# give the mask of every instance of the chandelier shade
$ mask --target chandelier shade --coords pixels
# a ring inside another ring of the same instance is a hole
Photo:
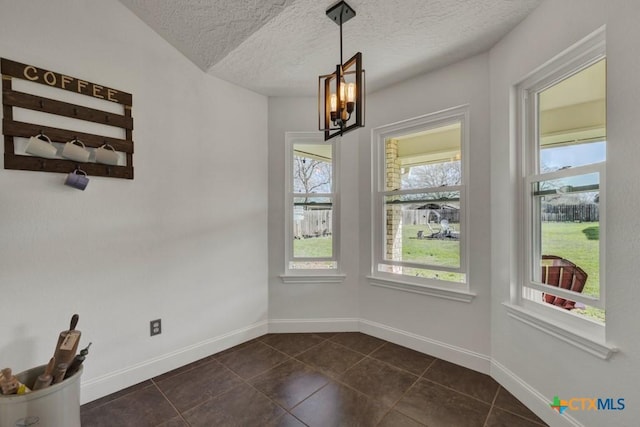
[[[340,62],[332,73],[319,76],[318,87],[318,108],[319,130],[324,132],[325,141],[364,125],[365,85],[364,70],[362,66],[362,53],[358,52],[346,62],[342,63],[342,24],[356,15],[354,10],[346,2],[342,1],[327,10],[327,16],[340,26]]]

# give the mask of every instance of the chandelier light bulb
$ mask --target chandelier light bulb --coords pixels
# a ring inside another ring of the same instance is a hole
[[[355,99],[356,87],[355,83],[349,83],[347,86],[347,94],[346,101],[349,102],[355,102]]]

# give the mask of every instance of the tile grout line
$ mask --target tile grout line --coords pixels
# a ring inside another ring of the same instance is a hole
[[[213,363],[225,369],[242,382],[238,385],[205,400],[189,410],[196,408],[235,389],[242,384],[249,386],[252,390],[256,391],[278,407],[283,409],[284,413],[272,421],[282,418],[288,415],[305,425],[303,421],[294,415],[292,411],[332,383],[344,387],[380,404],[385,404],[375,397],[356,389],[343,381],[344,376],[367,359],[378,362],[397,370],[417,377],[399,398],[395,400],[383,414],[377,424],[378,424],[393,411],[397,409],[398,404],[422,379],[458,394],[475,400],[489,406],[489,410],[482,427],[487,427],[491,415],[497,408],[521,419],[540,425],[538,421],[495,405],[502,386],[498,383],[498,387],[490,404],[480,398],[464,393],[444,384],[425,377],[439,359],[425,353],[419,353],[434,358],[420,374],[409,371],[390,362],[376,358],[374,354],[391,342],[385,340],[380,344],[367,353],[356,350],[333,340],[342,334],[336,333],[327,338],[311,333],[307,333],[322,339],[304,350],[291,355],[263,341],[271,333],[254,338],[253,343],[246,345],[240,344],[241,348],[231,351],[223,356],[228,356],[259,343],[285,357],[282,361],[246,379],[241,376],[218,358],[216,353],[190,363],[191,367],[163,378],[162,381],[190,372],[199,367]],[[254,379],[291,361],[298,363],[305,367],[321,374],[327,378],[327,382],[295,405],[287,409],[251,383]],[[311,351],[321,345],[328,342],[362,357],[339,374],[334,374],[312,365],[298,358],[301,355]],[[149,379],[149,385],[137,389],[90,409],[97,409],[144,389],[154,386],[174,410],[180,419],[188,426],[190,425],[181,413],[159,386],[157,379],[167,373]],[[422,425],[422,423],[403,412],[397,412]],[[183,369],[184,365],[173,370]]]
[[[433,359],[429,364],[419,376],[421,378],[425,378],[424,376],[431,367],[435,364],[437,360],[439,360],[440,359],[434,357],[434,361]]]
[[[280,407],[287,413],[306,426],[307,424],[294,415],[291,411],[324,388],[333,380],[335,380],[331,375],[326,374],[319,369],[297,358],[300,355],[330,340],[333,337],[324,338],[319,342],[293,356],[285,353],[277,348],[262,341],[259,342],[281,353],[286,355],[288,359],[273,367],[247,379],[246,380],[233,371],[232,372],[238,376],[241,380],[259,392]],[[327,376],[328,380],[326,384],[323,385],[318,389],[289,409],[283,407],[270,397],[248,382],[248,380],[252,379],[269,371],[283,364],[290,360],[297,362],[308,368]],[[224,363],[220,362],[226,368],[230,370]]]
[[[423,377],[424,373],[436,362],[437,358],[434,358],[424,370],[423,370],[422,374],[417,376],[417,378],[407,389],[396,401],[387,412],[380,422],[392,411],[395,410],[405,416],[406,416],[412,420],[422,424],[421,422],[402,412],[395,409],[397,405],[409,392]],[[390,364],[389,364],[391,366],[395,366]],[[414,375],[416,374],[411,373]]]
[[[384,343],[377,347],[368,354],[365,354],[348,347],[340,343],[333,341],[330,338],[322,342],[328,341],[353,352],[365,356],[362,358],[336,377],[329,375],[330,379],[339,385],[346,387],[376,402],[384,404],[384,403],[373,397],[368,395],[341,381],[340,377],[363,361],[368,358],[372,360],[377,361],[417,377],[410,387],[405,392],[384,414],[378,423],[382,422],[385,416],[394,409],[397,404],[416,383],[421,379],[423,374],[438,360],[433,356],[421,353],[434,359],[429,364],[420,375],[414,373],[382,360],[376,358],[371,356],[377,351],[384,347],[390,341],[385,341]],[[294,359],[300,362],[304,365],[314,370],[325,374],[322,370],[310,365],[294,356]],[[291,408],[292,410],[328,385],[328,383]],[[297,356],[311,349],[311,348],[298,354]],[[408,416],[411,419],[421,424],[421,423]],[[403,412],[402,414],[406,416]]]
[[[299,406],[313,396],[322,390],[326,387],[331,383],[331,378],[330,381],[329,381],[318,389],[292,407],[291,408],[291,409],[287,411],[292,414],[295,417],[291,411]]]
[[[494,408],[496,408],[500,410],[528,421],[532,422],[537,425],[546,426],[546,424],[540,424],[539,422],[528,417],[497,405],[495,402],[497,401],[497,397],[500,391],[500,389],[505,389],[503,390],[508,391],[501,386],[503,385],[499,385],[498,390],[494,398],[490,412],[492,412]],[[533,414],[537,416],[537,415],[530,410],[527,406],[523,404],[523,406],[533,413]]]
[[[209,397],[201,402],[192,407],[187,409],[185,412],[187,412],[199,407],[208,402],[233,390],[239,387],[241,384],[231,387],[225,391]],[[233,375],[237,377],[240,381],[244,382],[244,379],[237,374],[237,373],[230,369],[226,365],[219,363],[220,366],[228,371]],[[179,410],[178,412],[182,418],[182,414]],[[157,385],[155,386],[159,389]],[[187,422],[188,426],[190,424]]]
[[[285,413],[280,416],[275,418],[274,421],[287,415],[288,414],[295,418],[295,419],[299,421],[306,426],[307,426],[307,424],[303,422],[293,414],[286,408],[272,398],[270,396],[263,392],[252,384],[245,380],[245,383],[250,387],[259,393],[264,396],[270,401],[285,411]],[[323,387],[320,388],[324,388],[324,385]]]
[[[422,377],[421,379],[442,387],[459,394],[473,399],[486,405],[492,406],[491,405],[491,404],[479,398],[466,393],[462,392],[451,387],[440,383],[430,379]]]
[[[345,345],[332,340],[333,337],[332,337],[328,339],[328,340],[335,344],[339,345],[352,351],[361,354],[365,356],[368,356],[372,354],[386,345],[389,341],[383,340],[384,342],[380,345],[372,350],[368,353],[365,353],[354,349]],[[364,334],[360,332],[362,334],[376,339],[381,340],[380,338],[377,338],[370,335]]]
[[[182,413],[177,409],[173,403],[160,388],[157,384],[153,379],[150,379],[150,380],[157,390],[169,404],[176,412],[180,418],[187,426],[191,426],[191,425],[184,417]],[[170,419],[165,421],[170,421]]]
[[[490,408],[485,419],[485,422],[483,423],[483,427],[486,427],[492,412],[495,406],[495,402],[500,391],[501,386],[499,385],[493,398],[492,401]]]
[[[397,404],[403,399],[416,384],[420,381],[421,377],[417,376],[416,380],[412,383],[398,399],[391,405],[389,409],[384,415],[378,423],[379,425],[385,417],[392,411],[396,408]],[[423,424],[422,423],[408,415],[403,413],[404,412],[396,411],[398,412],[414,421],[418,422],[419,424]]]
[[[154,384],[150,384],[143,387],[137,388],[118,397],[103,403],[97,405],[88,409],[85,409],[85,411],[91,411],[95,409],[101,408],[105,406],[121,399],[141,390],[147,389]],[[147,381],[151,381],[151,379],[146,380],[127,388],[135,387],[139,384],[141,384]],[[88,405],[94,403],[95,401],[93,401],[80,406],[82,411],[82,406]],[[101,397],[103,398],[96,399],[96,401],[108,397],[109,395]],[[119,392],[115,392],[114,395]]]
[[[228,353],[229,355],[241,350],[254,344],[260,343],[277,352],[287,357],[281,362],[246,379],[241,376],[221,360],[215,357],[216,354],[211,355],[190,363],[193,364],[205,359],[211,358],[211,360],[204,361],[202,364],[214,362],[230,372],[244,383],[264,396],[286,412],[282,416],[289,414],[297,420],[306,425],[287,409],[283,407],[264,393],[252,385],[249,381],[291,360],[302,362],[290,355],[267,343],[261,340],[269,334],[267,334],[254,338],[255,343],[249,344]],[[150,380],[156,388],[170,404],[185,423],[190,426],[182,414],[162,391],[152,377]],[[236,388],[241,384],[209,398],[200,403],[189,410],[195,409],[203,404]],[[163,379],[168,379],[184,373],[189,372],[198,367],[197,365],[180,372],[178,372]],[[331,338],[322,338],[322,341],[297,354],[305,352],[322,343],[329,340]],[[312,395],[327,385],[326,384],[317,390]],[[181,367],[175,368],[180,369]]]
[[[299,360],[294,356],[290,355],[267,343],[259,339],[267,335],[266,334],[258,338],[259,342],[276,351],[286,356],[288,358],[266,370],[246,379],[242,377],[221,361],[217,361],[227,369],[235,374],[244,383],[265,397],[276,405],[284,410],[286,413],[280,416],[283,417],[288,414],[293,417],[304,425],[308,426],[290,411],[322,389],[329,383],[329,381],[304,399],[289,409],[284,407],[276,401],[249,382],[249,381],[274,369],[289,361],[296,361],[309,368],[310,366]],[[297,354],[298,355],[303,353],[328,340],[328,338],[324,338],[322,341]],[[229,354],[235,353],[233,351]],[[281,418],[279,417],[275,419]]]
[[[506,412],[517,417],[530,422],[536,425],[538,425],[542,427],[548,427],[548,425],[546,424],[541,424],[537,421],[534,420],[530,418],[514,412],[503,408],[499,406],[496,405],[495,408],[500,410],[501,411]]]

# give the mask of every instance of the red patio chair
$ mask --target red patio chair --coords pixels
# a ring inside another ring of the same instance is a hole
[[[556,286],[579,293],[583,291],[588,276],[586,272],[570,261],[558,256],[552,255],[542,255],[543,262],[542,269],[542,283],[549,285]],[[543,294],[544,301],[550,304],[569,310],[576,308],[576,302],[552,295],[548,294]],[[582,304],[577,308],[581,308]]]

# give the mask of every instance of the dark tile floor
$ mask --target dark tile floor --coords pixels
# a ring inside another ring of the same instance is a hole
[[[407,427],[419,426],[538,427],[545,424],[513,396],[488,376],[361,333],[325,333],[321,334],[269,334],[193,363],[85,405],[81,407],[82,427],[186,427],[237,426],[241,427],[284,426],[364,426]]]

